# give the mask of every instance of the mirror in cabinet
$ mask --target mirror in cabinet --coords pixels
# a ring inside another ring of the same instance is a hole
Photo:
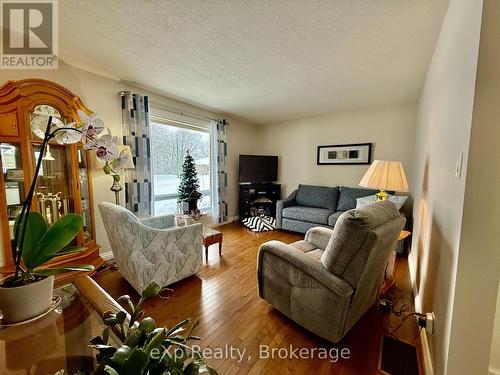
[[[38,204],[38,211],[43,215],[49,226],[53,224],[62,216],[75,211],[71,189],[72,184],[71,169],[71,158],[69,154],[69,150],[66,146],[54,145],[49,145],[46,150],[42,158],[42,164],[39,173],[35,193],[35,197]],[[40,145],[33,145],[33,153],[34,161],[38,159],[40,152]]]
[[[0,143],[0,162],[2,171],[5,199],[7,214],[9,238],[13,240],[13,230],[14,222],[18,214],[21,212],[22,204],[25,198],[24,177],[24,172],[22,163],[21,152],[19,144],[9,143]]]
[[[84,239],[86,242],[93,239],[92,216],[92,204],[90,200],[90,189],[88,175],[88,151],[82,150],[84,149],[79,146],[77,150],[78,162],[78,174],[80,189],[80,197],[81,207],[83,222],[83,231]]]

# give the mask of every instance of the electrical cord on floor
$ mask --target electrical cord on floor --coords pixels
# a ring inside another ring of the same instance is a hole
[[[409,317],[413,316],[426,317],[424,316],[426,315],[415,312],[413,312],[406,314],[401,320],[401,321],[393,330],[388,333],[388,335],[398,340],[400,340],[398,338],[393,335],[402,327],[405,322]]]
[[[173,295],[174,291],[173,289],[166,287],[162,287],[164,288],[161,288],[158,294],[158,295],[160,298],[161,299],[171,299],[169,298]]]
[[[399,331],[406,321],[412,316],[417,316],[422,317],[426,315],[418,313],[414,311],[410,311],[410,305],[407,303],[403,303],[398,305],[399,298],[394,294],[385,296],[385,298],[380,299],[377,305],[377,312],[382,316],[387,315],[388,318],[392,314],[397,317],[402,317],[400,322],[396,326],[392,326],[389,319],[384,319],[383,324],[387,333],[387,335],[399,341],[402,341],[394,335]]]
[[[400,316],[402,315],[410,309],[410,305],[405,303],[403,304],[401,304],[397,310],[395,303],[392,307],[392,313],[396,315],[396,316]]]

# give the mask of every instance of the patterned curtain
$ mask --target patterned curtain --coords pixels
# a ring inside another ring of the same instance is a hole
[[[135,169],[127,170],[127,176],[125,184],[125,194],[126,208],[128,209],[139,217],[149,217],[153,215],[153,192],[150,139],[149,106],[148,97],[128,92],[122,92],[122,124],[123,144],[130,146],[133,158]]]
[[[227,130],[228,122],[224,119],[218,119],[213,121],[212,122],[212,133],[213,137],[212,142],[213,146],[214,176],[215,189],[214,190],[213,204],[214,216],[219,223],[227,222],[228,218],[228,206],[227,201],[228,197],[227,180]]]

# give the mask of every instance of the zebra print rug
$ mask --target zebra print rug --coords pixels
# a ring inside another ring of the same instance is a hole
[[[249,217],[242,220],[243,225],[244,225],[250,229],[254,232],[260,232],[271,231],[275,229],[275,219],[271,217],[262,217],[252,216],[254,217]]]

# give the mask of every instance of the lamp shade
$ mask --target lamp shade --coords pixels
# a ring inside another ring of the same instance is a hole
[[[358,186],[383,190],[392,190],[402,192],[408,192],[409,190],[407,179],[401,162],[397,161],[375,160],[371,165],[360,182]]]
[[[126,164],[121,167],[124,169],[132,169],[135,167],[133,161],[131,150],[130,146],[126,145],[117,145],[118,151],[121,158],[122,156],[125,160],[127,162],[123,164]]]

